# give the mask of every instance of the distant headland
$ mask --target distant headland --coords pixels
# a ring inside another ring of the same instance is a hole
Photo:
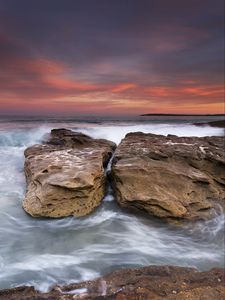
[[[225,116],[225,114],[177,114],[173,113],[175,114],[163,113],[149,113],[147,114],[142,114],[139,116]]]
[[[155,113],[152,113],[148,114],[143,114],[139,116],[163,116],[167,117],[171,116],[175,117],[180,116],[186,117],[184,116],[193,117],[225,117],[225,114],[171,114]],[[221,119],[223,120],[217,120],[205,122],[198,122],[192,123],[197,126],[201,126],[208,125],[214,127],[225,128],[225,119]]]

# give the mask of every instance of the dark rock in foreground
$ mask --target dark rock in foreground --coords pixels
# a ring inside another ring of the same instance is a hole
[[[51,300],[68,300],[72,299],[87,300],[98,300],[102,299],[111,300],[158,300],[162,299],[175,300],[183,300],[187,299],[192,300],[221,300],[225,299],[224,274],[224,269],[215,269],[205,272],[199,272],[195,269],[191,268],[174,267],[170,266],[152,266],[139,269],[124,269],[117,271],[98,279],[77,284],[72,284],[62,287],[56,286],[48,293],[43,294],[37,291],[32,287],[21,287],[0,291],[0,300],[42,300],[46,299]]]
[[[205,137],[201,138],[193,137],[178,137],[173,135],[163,136],[138,132],[127,134],[116,150],[112,166],[112,178],[117,200],[122,207],[131,208],[142,210],[152,215],[171,221],[206,219],[213,216],[218,207],[218,203],[224,206],[225,200],[225,174],[224,170],[225,164],[224,141],[224,137]]]
[[[62,217],[71,215],[78,216],[82,216],[89,213],[100,204],[105,192],[105,180],[104,167],[110,158],[115,147],[115,144],[109,141],[100,139],[93,139],[83,134],[64,129],[53,129],[49,138],[42,144],[33,146],[25,150],[25,171],[27,182],[27,191],[23,206],[27,213],[35,217],[41,216],[48,217]]]

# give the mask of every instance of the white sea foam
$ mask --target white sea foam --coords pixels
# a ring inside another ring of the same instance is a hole
[[[136,125],[107,126],[101,125],[103,126],[96,126],[92,128],[88,128],[78,129],[80,131],[95,138],[103,138],[108,139],[118,144],[125,135],[130,132],[138,132],[158,134],[164,135],[173,134],[179,136],[196,136],[200,137],[204,136],[223,135],[224,133],[223,128],[216,128],[208,126],[201,127],[190,124],[175,124],[177,125],[171,124],[134,124]]]
[[[77,295],[83,294],[87,294],[88,290],[85,288],[81,288],[79,289],[75,289],[65,292],[66,291],[62,292],[61,290],[61,293],[66,294],[70,294],[74,295],[79,294]]]
[[[152,264],[168,264],[188,266],[194,266],[202,270],[224,265],[223,257],[224,219],[222,213],[214,219],[206,222],[199,222],[181,229],[165,225],[153,219],[131,215],[121,210],[116,204],[110,186],[101,206],[89,216],[77,219],[72,217],[54,220],[33,218],[27,215],[20,206],[25,193],[25,179],[23,173],[23,152],[26,147],[41,141],[42,137],[53,127],[63,127],[59,124],[49,125],[28,129],[23,126],[16,125],[0,131],[0,269],[0,288],[25,284],[33,285],[41,291],[47,291],[52,285],[69,283],[92,279],[110,271],[115,267],[134,266],[140,266]],[[93,137],[110,139],[118,143],[129,132],[141,131],[147,133],[166,134],[175,134],[181,136],[193,136],[222,135],[224,130],[207,126],[199,127],[193,125],[155,124],[120,124],[120,126],[105,124],[86,127],[82,124],[74,125],[70,123],[62,125],[68,128],[74,128]],[[110,164],[107,170],[110,171]]]

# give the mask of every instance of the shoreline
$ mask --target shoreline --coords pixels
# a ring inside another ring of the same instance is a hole
[[[0,290],[0,300],[35,300],[39,299],[41,300],[48,299],[61,300],[65,299],[70,300],[74,299],[81,300],[124,300],[149,299],[159,300],[164,298],[173,300],[188,299],[200,299],[211,300],[213,295],[213,300],[220,300],[225,297],[224,276],[225,269],[215,268],[201,273],[197,269],[185,267],[171,266],[157,266],[153,265],[145,267],[133,269],[128,268],[117,270],[105,276],[93,280],[61,286],[57,285],[52,287],[49,292],[43,293],[38,291],[32,286],[22,286],[9,289]]]
[[[165,149],[169,149],[170,148],[174,150],[174,149],[178,151],[183,154],[185,149],[185,153],[189,156],[194,153],[193,143],[196,144],[196,154],[200,155],[198,157],[203,159],[206,155],[211,155],[209,150],[208,152],[208,147],[205,147],[202,143],[208,141],[204,141],[204,138],[197,138],[197,139],[202,142],[198,144],[193,138],[188,138],[177,137],[173,135],[169,135],[169,136],[163,138],[167,138],[167,140],[162,140],[162,144],[160,141],[159,146],[161,150],[163,145],[167,145]],[[67,131],[62,130],[58,129],[53,130],[54,139],[50,141],[47,141],[47,143],[44,147],[44,148],[48,148],[50,150],[65,150],[64,147],[69,148],[71,147],[70,140],[72,137],[72,142],[76,144],[76,148],[78,144],[80,149],[87,143],[89,148],[90,146],[90,142],[89,137],[87,141],[86,142],[87,137],[83,136],[81,135],[83,134],[76,134],[76,136]],[[140,147],[140,143],[138,143],[138,141],[134,140],[135,134],[135,133],[130,133],[126,136],[127,140],[129,136],[138,146],[140,151],[139,155],[142,160],[146,155],[146,159],[151,159],[151,162],[154,162],[154,164],[160,163],[161,165],[166,159],[168,162],[168,157],[170,156],[170,152],[166,157],[165,154],[166,150],[165,150],[161,151],[164,153],[159,153],[158,148],[156,148],[154,153],[152,152],[154,148],[148,146],[147,142],[144,146],[145,151],[146,152],[142,153],[143,146]],[[13,289],[17,292],[23,290],[30,293],[34,293],[35,297],[42,297],[41,299],[52,299],[50,298],[44,298],[43,294],[39,295],[38,292],[31,288],[23,287],[21,285],[21,287]],[[161,140],[163,136],[159,135],[159,136],[151,134],[136,133],[137,136],[136,138],[140,138],[143,142],[144,137],[155,138],[153,139],[158,138]],[[194,174],[194,176],[193,180],[196,181],[197,179],[199,185],[203,185],[205,187],[207,182],[207,178],[203,178],[202,176],[198,178],[196,174]],[[104,297],[107,296],[105,295],[101,295],[93,296],[94,298],[87,298],[86,299],[117,299],[115,298],[111,298],[115,296],[111,295],[107,295],[109,298]],[[5,290],[0,290],[0,297],[2,294],[4,296],[8,293],[13,293],[12,289],[6,289],[8,290],[3,289]],[[45,176],[45,180],[46,179],[51,170],[43,169],[43,173],[41,176]],[[207,207],[200,207],[196,210],[198,211],[199,209],[203,213],[207,212],[208,208],[208,204],[207,203]],[[130,284],[125,282],[124,284],[124,288],[126,292],[130,292],[129,288]],[[124,148],[124,153],[123,155],[125,160],[128,152],[126,149],[132,149],[132,147],[126,147],[128,148]],[[165,266],[156,267],[158,268],[159,275],[158,275],[160,279],[160,277],[161,271],[164,270]],[[22,298],[0,298],[1,299],[26,299],[25,296]],[[78,294],[78,298],[65,298],[66,299],[85,299],[85,298],[79,298],[80,297]],[[126,295],[126,294],[120,299],[131,299],[133,298],[123,298],[127,296]],[[122,157],[120,152],[119,155],[120,160],[117,160],[121,162]],[[205,274],[212,271],[208,271],[206,272],[197,272],[203,274]],[[94,282],[96,282],[97,279],[93,281],[88,281],[90,284]],[[191,149],[192,149],[190,154],[189,152],[190,146],[188,145],[192,145]],[[148,155],[146,154],[147,148],[150,151]],[[124,273],[126,276],[126,272],[130,269],[125,269]],[[135,291],[134,298],[138,292],[136,289]],[[164,210],[162,210],[163,214],[165,214],[166,210],[165,208]],[[183,270],[188,268],[180,267],[180,271],[181,269]],[[37,144],[36,146],[33,150],[37,151]],[[137,154],[135,151],[135,161],[137,157]],[[46,162],[49,166],[49,161],[47,158]],[[105,276],[104,276],[100,279],[104,281]],[[167,268],[175,268],[177,267],[171,266]],[[219,272],[224,272],[223,268],[218,270],[222,270]],[[152,268],[153,266],[149,267],[146,267],[143,269],[148,268]],[[62,298],[51,298],[54,299],[64,299]],[[58,131],[59,136],[55,136]],[[116,271],[118,275],[118,271],[120,275],[120,270]],[[209,285],[210,290],[213,287]],[[48,294],[49,297],[53,297],[54,295],[53,296]],[[63,163],[64,162],[64,158],[63,157],[62,162]],[[143,290],[147,287],[143,286]],[[40,148],[44,145],[39,145]],[[39,172],[40,170],[38,169],[38,174],[40,175]],[[201,288],[198,285],[197,289]],[[118,290],[119,296],[121,291],[119,291]],[[32,153],[36,155],[39,153]],[[62,183],[60,183],[61,187],[62,189]],[[52,292],[54,291],[55,294],[55,289],[53,289]],[[180,288],[179,290],[179,294],[181,292]],[[128,271],[131,272],[133,275],[133,271]],[[132,156],[128,159],[130,159],[134,156]],[[128,166],[125,163],[124,166]],[[83,282],[79,284],[84,284],[84,282]],[[130,173],[130,169],[128,174],[129,175]],[[66,289],[67,286],[63,287]],[[40,298],[33,298],[34,299],[38,299]],[[117,150],[118,148],[120,146],[117,146]],[[137,145],[136,147],[135,145],[136,149],[137,151]],[[212,157],[210,156],[210,157],[212,161]],[[42,156],[42,162],[43,160],[44,156],[43,158]],[[38,168],[40,167],[38,163]],[[160,293],[160,288],[158,292]],[[97,298],[95,297],[100,297],[102,298]],[[196,169],[196,166],[193,167]],[[113,276],[111,275],[106,275],[109,276]],[[154,298],[157,299],[161,299],[159,298]],[[189,177],[191,176],[189,173]],[[134,272],[136,272],[134,268]],[[188,278],[187,276],[187,280],[189,280]],[[203,295],[205,294],[201,294],[201,296]],[[32,299],[32,298],[28,298],[28,299]],[[195,298],[191,298],[189,299],[193,299]],[[113,273],[110,274],[114,274],[114,271]],[[142,170],[141,167],[140,170]],[[142,273],[142,271],[139,272]],[[149,284],[149,282],[146,283]],[[193,161],[192,164],[193,166]],[[182,167],[183,169],[183,164]],[[186,289],[185,292],[186,294]]]

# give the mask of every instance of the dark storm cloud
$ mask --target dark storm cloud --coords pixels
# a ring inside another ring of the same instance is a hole
[[[25,95],[30,98],[38,91],[38,96],[47,98],[84,92],[86,85],[88,91],[111,92],[125,99],[143,99],[150,100],[151,96],[145,91],[149,88],[184,88],[192,82],[194,88],[198,86],[221,86],[223,79],[223,45],[224,25],[223,0],[191,0],[187,1],[167,0],[71,0],[0,0],[0,87],[7,96],[9,89],[12,96],[13,91],[21,96]],[[220,101],[217,96],[211,99],[212,103]],[[193,101],[199,101],[197,96]],[[138,87],[135,92],[134,86]],[[142,94],[141,89],[145,90]]]

